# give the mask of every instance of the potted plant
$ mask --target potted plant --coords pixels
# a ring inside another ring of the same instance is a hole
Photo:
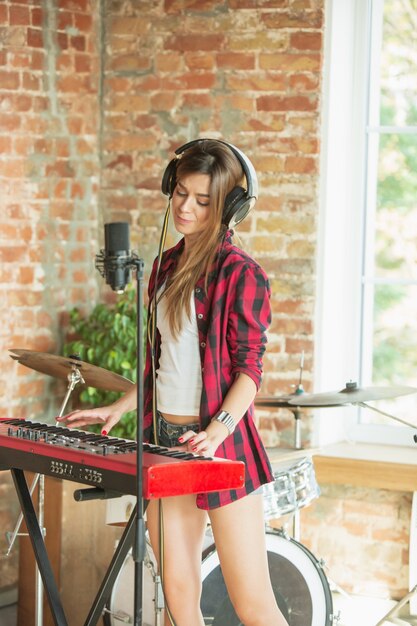
[[[134,288],[130,287],[112,304],[97,304],[86,317],[75,307],[70,313],[70,331],[74,339],[64,344],[63,350],[64,356],[75,355],[87,362],[121,375],[135,382],[137,370],[137,342],[136,338],[137,326],[137,316],[136,293]],[[78,396],[83,408],[109,405],[120,397],[120,393],[86,386]],[[122,420],[112,429],[111,434],[117,437],[135,439],[136,433],[136,412],[132,411],[124,416]],[[146,311],[144,311],[144,335],[146,332]]]

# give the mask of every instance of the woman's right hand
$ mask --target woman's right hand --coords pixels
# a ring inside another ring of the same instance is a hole
[[[96,424],[102,425],[101,431],[103,435],[107,435],[110,431],[118,422],[121,418],[123,414],[135,409],[136,405],[136,400],[137,390],[136,385],[132,385],[129,391],[127,392],[112,404],[107,406],[90,409],[82,409],[73,411],[64,416],[57,418],[57,422],[62,422],[71,428],[78,428],[84,426],[90,426]]]
[[[83,426],[90,426],[95,424],[99,424],[102,426],[101,431],[103,435],[107,435],[110,431],[120,419],[122,415],[120,408],[115,405],[108,405],[110,406],[83,410],[83,409],[73,411],[66,415],[56,418],[58,422],[62,422],[70,428],[79,428]]]

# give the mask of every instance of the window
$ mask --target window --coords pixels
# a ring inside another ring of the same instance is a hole
[[[322,197],[320,223],[319,303],[317,313],[317,391],[341,389],[348,380],[355,380],[363,387],[378,386],[391,389],[406,386],[417,387],[417,48],[414,42],[414,33],[417,27],[417,5],[413,0],[333,0],[328,4],[328,37],[325,53],[327,61],[324,95],[324,146],[322,162]],[[413,430],[399,422],[368,409],[345,408],[321,410],[318,420],[318,444],[350,437],[366,441],[413,445]],[[373,407],[417,426],[417,394],[369,403]]]

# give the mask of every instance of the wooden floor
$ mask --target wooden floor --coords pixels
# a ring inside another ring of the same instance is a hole
[[[0,608],[0,626],[17,626],[17,604],[12,605]]]
[[[353,597],[347,598],[337,593],[333,594],[334,610],[336,616],[340,610],[340,619],[334,626],[374,626],[381,618],[387,614],[394,604],[392,601],[360,597]],[[6,607],[0,608],[0,626],[17,626],[17,605],[11,605]],[[400,615],[385,622],[384,626],[417,626],[417,617],[409,618],[406,606],[400,611]]]

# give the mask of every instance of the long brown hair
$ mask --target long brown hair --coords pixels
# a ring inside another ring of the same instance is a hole
[[[210,211],[207,229],[200,233],[193,244],[192,254],[189,255],[181,269],[175,272],[175,279],[168,282],[164,295],[167,300],[168,319],[172,331],[175,336],[181,329],[181,322],[184,309],[190,319],[191,313],[191,296],[196,283],[203,274],[205,275],[205,287],[207,287],[208,275],[215,258],[218,247],[227,230],[227,226],[222,223],[223,208],[226,196],[234,187],[242,183],[243,175],[242,167],[237,158],[228,146],[215,140],[203,140],[194,144],[181,155],[176,170],[176,181],[190,174],[196,173],[210,175]]]

